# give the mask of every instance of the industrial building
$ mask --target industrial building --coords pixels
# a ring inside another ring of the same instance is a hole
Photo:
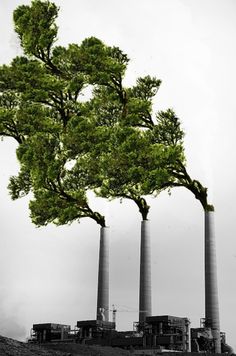
[[[134,327],[132,331],[116,331],[116,323],[112,322],[99,320],[87,320],[77,321],[77,326],[73,331],[69,325],[49,323],[34,324],[31,335],[31,341],[39,343],[56,342],[73,342],[90,345],[96,345],[118,347],[128,349],[141,350],[155,353],[157,352],[198,353],[209,353],[214,354],[214,342],[211,330],[204,327],[204,325],[198,328],[190,328],[190,322],[188,318],[184,317],[179,317],[166,315],[154,316],[147,317],[144,323],[135,322]],[[232,354],[233,350],[226,344],[225,338],[225,334],[221,332],[222,348],[222,353]]]
[[[154,355],[161,352],[180,353],[184,354],[189,353],[206,353],[217,354],[226,353],[229,355],[233,355],[233,349],[226,344],[225,334],[220,332],[216,268],[214,238],[212,218],[208,212],[205,219],[211,221],[206,225],[210,231],[206,230],[205,247],[205,319],[201,319],[200,327],[196,328],[190,328],[190,320],[186,317],[181,317],[166,315],[156,316],[152,314],[151,291],[151,248],[150,243],[149,220],[142,221],[141,228],[140,267],[139,304],[139,321],[134,323],[134,328],[130,331],[116,331],[115,315],[116,309],[113,310],[113,322],[109,321],[109,229],[102,227],[100,233],[100,242],[97,299],[97,311],[95,320],[87,320],[77,321],[76,328],[73,330],[67,325],[47,323],[45,324],[34,324],[32,331],[31,341],[38,342],[51,342],[55,341],[74,342],[91,345],[94,344],[130,349],[134,349],[137,355],[139,351],[150,355]]]

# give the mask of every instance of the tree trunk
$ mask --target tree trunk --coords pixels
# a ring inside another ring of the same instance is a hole
[[[152,316],[151,288],[151,256],[150,233],[150,221],[144,219],[141,223],[141,234],[140,257],[140,279],[139,302],[139,322],[142,323],[144,322],[147,316]]]
[[[215,241],[214,224],[214,211],[205,211],[205,326],[211,328],[213,334],[216,354],[221,352],[220,330],[219,311],[218,297],[217,278],[216,253]]]
[[[101,227],[100,234],[100,243],[99,260],[98,281],[97,304],[97,320],[109,321],[109,228],[105,227]]]

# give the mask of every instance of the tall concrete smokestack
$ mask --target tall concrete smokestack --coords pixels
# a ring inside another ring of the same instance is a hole
[[[109,321],[109,227],[101,227],[100,234],[100,241],[99,260],[98,281],[97,304],[97,320]]]
[[[151,288],[151,252],[150,229],[150,220],[143,220],[141,223],[141,234],[140,257],[140,279],[139,302],[139,323],[145,322],[146,316],[151,316],[152,314]]]
[[[215,348],[215,353],[221,353],[220,329],[219,310],[218,295],[217,278],[216,255],[215,239],[214,226],[214,211],[205,211],[205,323],[206,327],[210,327],[212,330],[214,340]]]

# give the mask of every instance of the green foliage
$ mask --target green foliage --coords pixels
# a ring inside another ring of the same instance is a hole
[[[135,201],[140,199],[142,196],[149,195],[153,193],[157,194],[161,191],[163,186],[168,180],[169,184],[173,179],[169,171],[168,167],[175,164],[178,159],[182,160],[183,154],[181,145],[172,146],[168,146],[158,143],[153,143],[149,131],[143,131],[136,128],[122,126],[114,129],[109,141],[110,144],[107,150],[104,150],[98,157],[97,162],[100,166],[99,171],[103,178],[97,191],[98,195],[105,197],[121,197],[131,199]]]
[[[32,0],[31,6],[23,5],[19,6],[14,12],[13,18],[15,25],[15,30],[19,36],[21,43],[22,47],[27,55],[33,55],[41,60],[46,61],[50,59],[50,53],[52,46],[56,39],[57,33],[57,27],[55,23],[58,13],[58,9],[55,4],[48,1]]]
[[[153,129],[156,142],[161,142],[166,145],[175,145],[183,142],[184,133],[180,126],[180,122],[179,120],[172,109],[168,109],[167,111],[162,111],[158,112],[156,116],[157,120],[157,124]]]
[[[58,12],[57,7],[48,1],[33,0],[30,6],[20,5],[14,12],[15,29],[20,38],[24,56],[16,57],[9,66],[0,66],[0,136],[11,136],[18,141],[17,157],[21,165],[20,175],[11,178],[9,187],[13,200],[32,192],[33,197],[30,203],[32,221],[38,226],[53,223],[58,225],[70,223],[83,217],[90,217],[102,226],[106,226],[104,217],[90,208],[86,194],[88,190],[93,190],[100,196],[110,199],[119,197],[133,200],[137,205],[143,219],[147,219],[149,208],[144,196],[158,193],[183,182],[184,153],[183,144],[184,135],[179,120],[172,109],[153,114],[153,100],[159,89],[161,80],[147,76],[138,79],[133,87],[124,87],[123,82],[129,59],[119,48],[108,46],[95,37],[86,38],[81,44],[69,44],[68,47],[56,46],[57,26],[55,22]],[[91,96],[83,98],[84,89],[91,88]]]
[[[81,65],[83,66],[86,73],[89,77],[90,84],[98,84],[106,86],[110,86],[114,88],[119,91],[120,89],[121,81],[128,63],[128,58],[119,48],[115,47],[111,47],[104,45],[98,38],[92,37],[84,40],[80,47],[82,53],[81,60]]]
[[[154,78],[149,77],[151,76],[145,76],[147,77],[137,79],[137,85],[131,89],[131,94],[132,92],[133,97],[142,99],[147,101],[150,100],[156,95],[161,83],[161,80]]]
[[[19,127],[19,125],[17,125],[16,118],[17,107],[19,102],[19,98],[17,94],[11,90],[7,90],[0,94],[0,136],[2,137],[7,136],[12,137],[20,143],[22,142],[23,137]]]
[[[30,201],[31,218],[33,222],[38,226],[46,225],[49,223],[53,223],[57,225],[62,225],[70,223],[83,217],[88,217],[86,206],[86,199],[83,191],[80,191],[81,195],[79,200],[67,199],[66,196],[63,200],[63,196],[55,191],[55,193],[51,188],[50,190],[44,189],[39,189],[34,192],[34,199]],[[85,205],[84,213],[81,207],[78,210],[78,204],[82,204],[81,203]]]
[[[13,200],[26,196],[30,191],[31,190],[31,186],[30,171],[23,165],[21,165],[21,169],[18,175],[18,176],[10,178],[9,186],[8,186],[11,193],[11,196]]]

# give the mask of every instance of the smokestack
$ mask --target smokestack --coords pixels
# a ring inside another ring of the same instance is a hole
[[[205,323],[206,327],[211,327],[215,345],[215,353],[221,353],[220,327],[219,312],[218,296],[217,277],[216,254],[215,240],[214,225],[214,211],[205,211]]]
[[[140,323],[144,322],[147,316],[152,316],[151,288],[151,256],[150,233],[150,220],[143,220],[141,223],[141,234],[140,257],[140,279],[139,302],[139,321]]]
[[[100,232],[100,241],[99,260],[98,281],[97,304],[97,320],[109,321],[109,227],[101,227]]]

